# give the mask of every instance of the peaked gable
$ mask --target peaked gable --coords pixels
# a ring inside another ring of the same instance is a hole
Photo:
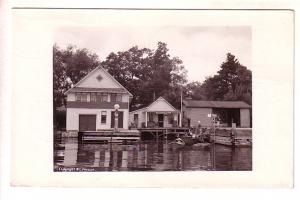
[[[166,100],[162,97],[159,97],[157,100],[152,103],[147,107],[147,111],[154,111],[158,112],[160,111],[169,112],[173,112],[178,110],[176,109]]]
[[[97,67],[97,68],[93,70],[83,78],[76,84],[70,89],[66,92],[66,94],[71,91],[74,90],[74,91],[81,88],[103,89],[108,88],[115,90],[124,90],[131,96],[133,95],[124,87],[113,77],[104,69],[101,67]]]

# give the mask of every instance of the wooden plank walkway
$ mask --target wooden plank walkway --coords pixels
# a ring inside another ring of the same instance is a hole
[[[210,129],[211,140],[215,142],[216,143],[225,145],[236,146],[252,146],[252,128],[219,128],[215,129],[215,133],[214,134],[213,129]]]
[[[79,141],[86,142],[104,142],[102,143],[115,142],[119,143],[122,142],[126,142],[139,141],[140,139],[140,132],[136,130],[121,130],[117,132],[115,132],[112,130],[103,130],[99,131],[89,131],[79,132],[78,137]]]
[[[163,138],[167,139],[171,137],[177,137],[182,136],[188,134],[190,129],[189,128],[181,127],[163,127],[165,128],[159,127],[148,128],[150,127],[146,128],[138,128],[137,131],[138,129],[141,133],[141,138],[144,138],[150,135],[151,137],[156,139]]]

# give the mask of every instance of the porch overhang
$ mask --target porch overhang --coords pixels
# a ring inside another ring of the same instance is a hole
[[[161,114],[178,114],[181,112],[179,111],[153,111],[145,110],[144,112],[150,113]]]

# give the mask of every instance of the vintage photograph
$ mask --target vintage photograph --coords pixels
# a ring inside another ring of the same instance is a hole
[[[126,26],[96,27],[62,26],[54,31],[53,59],[53,172],[148,171],[252,171],[252,88],[251,53],[252,37],[251,26],[160,26],[130,27]]]

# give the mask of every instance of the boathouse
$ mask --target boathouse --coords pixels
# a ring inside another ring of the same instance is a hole
[[[104,69],[101,67],[97,67],[66,92],[67,97],[66,112],[66,131],[72,133],[77,133],[80,131],[97,131],[110,129],[114,128],[114,114],[115,110],[114,107],[117,103],[119,105],[118,120],[118,128],[121,130],[128,130],[129,104],[132,94],[124,87]]]
[[[130,127],[133,128],[165,128],[176,127],[180,126],[180,111],[179,111],[175,108],[166,100],[162,97],[159,97],[159,98],[146,107],[130,112],[129,117]]]
[[[197,126],[199,120],[202,126],[207,127],[212,126],[213,122],[213,116],[216,116],[216,120],[217,124],[216,125],[220,127],[231,127],[233,122],[238,127],[247,128],[251,127],[251,106],[244,102],[240,101],[203,101],[187,99],[183,101],[183,110],[184,126]]]

